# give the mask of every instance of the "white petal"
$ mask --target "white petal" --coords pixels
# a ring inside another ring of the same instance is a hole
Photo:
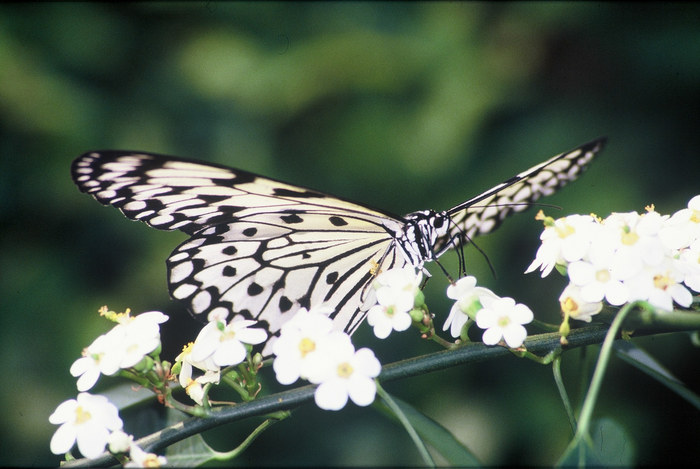
[[[346,405],[348,398],[348,394],[346,389],[340,379],[335,379],[321,383],[315,392],[314,398],[317,406],[325,410],[340,410]]]
[[[395,313],[392,322],[392,326],[394,330],[399,331],[405,331],[411,326],[412,322],[411,316],[407,313]]]
[[[214,363],[218,366],[222,367],[239,364],[244,361],[247,353],[245,348],[238,340],[230,339],[220,344],[213,356]]]
[[[488,329],[483,333],[482,340],[484,344],[489,345],[495,345],[500,341],[502,337],[502,333],[501,329],[494,327]]]
[[[514,324],[510,324],[506,329],[503,334],[504,339],[507,345],[511,348],[515,348],[520,347],[523,343],[527,335],[526,329],[522,325]]]
[[[86,425],[84,429],[80,427],[77,437],[78,448],[83,455],[88,458],[95,458],[104,452],[109,434],[106,428],[96,425]]]
[[[353,375],[350,379],[348,386],[348,393],[351,400],[358,406],[368,406],[374,401],[376,393],[376,383],[371,379]]]
[[[95,368],[92,368],[81,375],[76,384],[79,391],[86,391],[92,388],[95,384],[99,378],[100,374],[99,369]]]
[[[385,319],[376,323],[373,327],[373,331],[375,336],[380,339],[384,339],[388,337],[393,329],[390,321]]]
[[[354,365],[357,369],[356,371],[367,377],[373,378],[379,375],[381,371],[381,364],[371,349],[365,347],[358,350],[355,354],[353,361]]]
[[[245,343],[253,345],[263,343],[267,338],[267,333],[264,329],[258,328],[247,328],[245,329],[239,330],[236,332],[238,340]]]
[[[70,399],[61,403],[49,417],[49,422],[53,424],[57,424],[74,421],[76,409],[79,403],[74,399]]]
[[[75,426],[72,424],[62,424],[54,434],[50,442],[50,446],[51,452],[58,455],[66,453],[70,450],[75,442],[76,435],[75,430]]]

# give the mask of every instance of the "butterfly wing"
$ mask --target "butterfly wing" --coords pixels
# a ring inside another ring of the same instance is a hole
[[[477,196],[447,211],[452,221],[452,227],[446,234],[438,239],[434,247],[435,253],[441,253],[453,246],[460,235],[465,243],[475,237],[495,230],[505,218],[513,213],[523,211],[542,196],[550,195],[563,186],[577,178],[606,143],[606,138],[599,138],[569,151],[555,156],[513,177]]]
[[[276,335],[282,324],[300,308],[325,303],[333,309],[335,328],[352,333],[366,315],[362,306],[372,296],[368,285],[376,271],[405,265],[406,261],[395,249],[395,235],[402,229],[403,221],[375,210],[312,190],[291,185],[243,171],[153,154],[112,151],[87,153],[76,160],[72,168],[73,179],[82,191],[89,193],[103,204],[116,206],[129,218],[144,222],[155,228],[167,230],[177,229],[192,235],[167,260],[171,296],[186,303],[194,314],[227,314],[232,311],[261,321],[271,335]],[[263,353],[269,356],[268,344]]]
[[[171,296],[190,305],[194,314],[211,314],[227,316],[229,311],[260,321],[271,335],[276,335],[283,324],[300,308],[323,304],[329,305],[334,311],[331,316],[337,329],[352,333],[365,317],[366,309],[373,303],[373,291],[368,287],[380,262],[382,269],[403,266],[406,261],[393,247],[395,241],[368,219],[343,216],[346,225],[337,226],[339,218],[335,211],[330,214],[296,212],[294,224],[281,221],[284,215],[264,213],[233,222],[219,224],[203,229],[177,248],[167,261]],[[262,354],[268,356],[271,351],[267,346]]]
[[[141,221],[156,229],[171,230],[177,229],[192,235],[206,226],[238,219],[253,214],[303,210],[307,212],[337,210],[340,215],[350,214],[371,218],[382,223],[393,232],[402,224],[398,217],[313,190],[295,186],[240,170],[212,164],[205,164],[168,156],[141,152],[109,151],[99,151],[83,154],[72,163],[72,177],[81,191],[90,194],[102,204],[115,206],[128,218]]]

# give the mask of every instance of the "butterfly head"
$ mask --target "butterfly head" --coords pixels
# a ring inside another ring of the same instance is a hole
[[[421,266],[425,261],[432,261],[437,258],[437,254],[434,249],[437,240],[446,235],[449,229],[449,215],[445,212],[436,212],[432,210],[425,210],[411,213],[405,216],[406,223],[403,229],[403,232],[398,239],[398,243],[402,248],[407,259],[411,264],[417,267]]]

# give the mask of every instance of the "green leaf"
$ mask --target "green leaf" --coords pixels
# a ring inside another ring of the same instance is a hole
[[[409,404],[393,396],[393,399],[400,408],[422,439],[426,442],[452,465],[457,466],[480,466],[482,465],[469,449],[456,439],[452,433],[444,427]],[[396,418],[384,405],[380,403],[381,410],[392,418]]]
[[[591,444],[587,444],[584,439],[579,440],[577,444],[568,448],[557,463],[557,467],[583,467],[598,466],[609,467],[613,466],[622,467],[631,466],[634,462],[634,444],[629,434],[613,420],[608,418],[603,418],[592,422],[591,427]]]
[[[210,461],[219,459],[219,453],[211,448],[204,440],[199,433],[168,447],[166,452],[167,464],[168,467],[195,467]]]
[[[660,382],[692,404],[695,408],[700,409],[700,396],[694,393],[690,390],[666,368],[643,350],[629,341],[618,341],[614,346],[619,357],[633,366]]]

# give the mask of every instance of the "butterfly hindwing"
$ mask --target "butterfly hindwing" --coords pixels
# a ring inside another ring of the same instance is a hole
[[[342,218],[348,224],[339,225],[338,215],[295,212],[290,215],[264,213],[233,222],[218,224],[202,230],[180,245],[168,259],[170,295],[188,304],[194,314],[226,316],[232,311],[260,322],[274,336],[286,320],[302,307],[308,308],[312,305],[329,304],[334,310],[333,316],[338,328],[352,333],[365,315],[364,301],[370,297],[371,289],[367,288],[380,261],[383,269],[404,265],[405,261],[393,249],[393,240],[380,226],[362,219]],[[295,223],[283,222],[285,218]]]

